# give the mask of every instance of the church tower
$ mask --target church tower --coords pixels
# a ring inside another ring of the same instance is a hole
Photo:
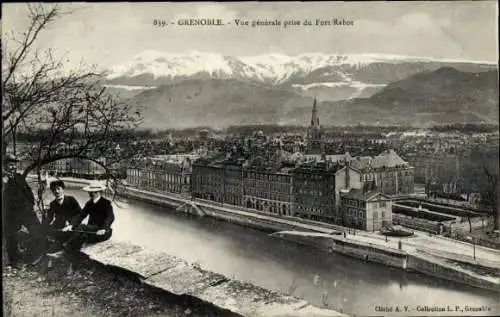
[[[317,100],[318,99],[314,98],[313,106],[310,125],[308,131],[307,154],[324,154],[324,146],[322,138],[322,130],[319,119],[318,114],[317,104]]]

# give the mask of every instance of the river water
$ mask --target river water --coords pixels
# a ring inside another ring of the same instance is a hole
[[[203,268],[213,271],[267,288],[279,291],[294,289],[293,295],[301,297],[318,306],[325,300],[330,307],[347,313],[359,315],[385,315],[375,310],[377,305],[392,307],[399,305],[441,307],[460,305],[491,307],[489,314],[498,315],[500,296],[495,293],[414,273],[410,273],[376,264],[367,263],[338,254],[331,254],[300,245],[270,237],[264,232],[206,218],[201,219],[174,213],[166,208],[130,200],[126,201],[121,200],[115,206],[116,221],[113,225],[114,234],[112,239],[126,241],[180,257],[189,262],[198,262]],[[69,189],[68,194],[75,196],[82,205],[88,198],[86,193]]]

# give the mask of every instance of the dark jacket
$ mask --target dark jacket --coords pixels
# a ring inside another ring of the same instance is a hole
[[[4,186],[2,194],[3,196],[3,211],[5,214],[5,219],[8,229],[16,230],[23,224],[34,225],[37,220],[34,208],[35,197],[30,187],[22,175],[17,172],[11,179],[10,177]]]
[[[97,227],[100,229],[104,229],[109,230],[115,218],[111,201],[102,197],[95,204],[91,199],[86,203],[81,213],[76,216],[72,221],[72,225],[75,226],[79,225],[85,218],[85,217],[89,216],[88,225]]]
[[[50,225],[52,229],[60,229],[66,226],[66,222],[71,223],[72,219],[74,218],[82,212],[82,210],[77,200],[73,196],[69,196],[65,195],[62,204],[54,200],[50,203],[49,208],[46,219],[44,221],[44,225]]]

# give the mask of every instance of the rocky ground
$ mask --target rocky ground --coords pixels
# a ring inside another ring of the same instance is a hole
[[[73,274],[67,275],[67,264],[63,260],[47,272],[43,272],[43,266],[34,267],[22,266],[17,268],[3,267],[3,306],[4,316],[22,317],[27,316],[70,316],[74,317],[93,316],[103,317],[108,316],[201,316],[205,317],[214,316],[238,316],[193,298],[176,296],[143,284],[134,276],[127,276],[108,267],[103,266],[84,259],[82,264]]]

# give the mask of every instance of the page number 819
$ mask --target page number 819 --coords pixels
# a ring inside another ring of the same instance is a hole
[[[153,25],[159,27],[164,27],[168,25],[167,21],[158,19],[154,19],[153,21]]]

